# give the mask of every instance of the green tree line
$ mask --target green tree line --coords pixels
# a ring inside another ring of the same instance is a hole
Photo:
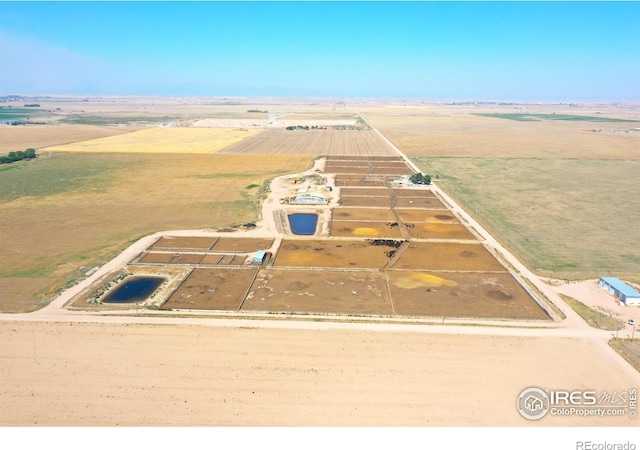
[[[5,156],[0,156],[0,164],[6,164],[11,163],[22,160],[36,158],[37,156],[35,149],[29,148],[24,151],[20,151],[10,152]]]

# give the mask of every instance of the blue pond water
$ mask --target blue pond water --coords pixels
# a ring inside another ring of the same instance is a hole
[[[166,279],[158,277],[135,277],[125,281],[106,296],[102,303],[131,303],[146,300],[160,285]]]
[[[317,214],[292,214],[288,216],[288,217],[292,232],[297,235],[313,235],[316,229],[318,217]]]

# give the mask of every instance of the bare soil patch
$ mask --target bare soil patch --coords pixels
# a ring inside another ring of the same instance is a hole
[[[463,224],[439,223],[410,223],[405,221],[405,223],[411,236],[418,239],[453,239],[476,240],[476,238]]]
[[[218,238],[216,237],[198,237],[194,236],[190,237],[162,236],[158,241],[151,246],[151,249],[157,250],[162,249],[192,249],[209,250],[214,245]]]
[[[342,198],[352,196],[382,197],[389,198],[390,193],[387,188],[340,188],[340,197]]]
[[[409,208],[432,209],[441,209],[443,210],[448,209],[441,201],[434,197],[424,196],[426,197],[403,197],[397,198],[396,203],[396,208]]]
[[[362,175],[335,175],[335,185],[338,187],[384,187],[386,177],[376,176],[369,176],[364,174]]]
[[[394,216],[389,208],[358,208],[340,207],[338,208],[334,208],[332,214],[334,220],[343,220],[366,221],[377,221],[392,222],[396,220]]]
[[[565,387],[620,392],[637,385],[637,380],[601,354],[603,350],[580,338],[552,337],[522,337],[473,334],[465,335],[330,329],[324,330],[213,326],[55,323],[10,322],[0,327],[0,359],[3,363],[0,421],[4,426],[428,426],[532,426],[514,407],[519,393],[528,386]],[[637,426],[637,421],[627,417],[547,416],[540,421],[541,426]]]
[[[197,265],[202,261],[204,254],[200,253],[160,252],[147,252],[136,262],[146,264],[157,264],[180,265]]]
[[[424,189],[418,188],[412,189],[398,188],[394,188],[393,193],[399,198],[436,198],[435,194],[429,189]]]
[[[447,211],[437,210],[407,209],[398,209],[397,211],[403,221],[415,223],[417,222],[436,223],[460,223],[458,219],[451,213]]]
[[[393,269],[422,270],[465,271],[493,271],[506,272],[505,268],[479,243],[448,243],[411,241],[408,247],[397,262],[393,265]]]
[[[340,197],[340,206],[347,207],[370,207],[379,208],[390,207],[390,200],[389,196],[385,197],[352,196]]]
[[[255,276],[257,269],[242,269],[238,268],[232,269],[212,268],[210,269],[194,269],[190,275],[162,306],[163,309],[188,309],[211,310],[238,310]]]
[[[274,263],[274,267],[310,267],[359,268],[381,268],[386,265],[389,259],[388,253],[392,248],[384,246],[375,246],[364,240],[328,239],[289,239],[285,238],[279,250]]]
[[[395,311],[397,315],[420,316],[491,318],[548,320],[550,318],[509,273],[488,274],[397,271],[392,270],[387,272]]]
[[[331,224],[331,236],[340,237],[383,237],[397,239],[402,239],[403,236],[401,230],[396,222],[383,222],[351,221],[345,221],[333,220]]]
[[[242,253],[247,252],[252,252],[269,249],[273,245],[274,239],[272,238],[256,238],[234,237],[220,237],[213,246],[212,250],[216,252]]]
[[[390,315],[392,310],[383,273],[369,271],[339,271],[323,270],[321,276],[311,271],[269,269],[260,271],[241,310],[289,312]]]

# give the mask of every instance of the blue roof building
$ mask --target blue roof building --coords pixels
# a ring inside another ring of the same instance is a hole
[[[628,305],[640,305],[640,293],[633,288],[617,278],[613,277],[600,277],[598,284],[621,301]]]

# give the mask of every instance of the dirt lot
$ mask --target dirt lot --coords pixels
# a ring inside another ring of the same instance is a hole
[[[333,209],[333,220],[352,220],[357,221],[361,220],[366,221],[377,221],[392,222],[396,220],[389,208],[358,208],[340,207]]]
[[[391,315],[392,311],[384,274],[374,271],[339,271],[323,270],[320,277],[317,272],[301,270],[284,270],[272,269],[261,270],[241,310],[293,312],[356,314]]]
[[[225,149],[222,153],[240,154],[286,154],[309,155],[361,155],[365,156],[380,155],[391,155],[395,153],[387,143],[383,141],[375,131],[369,130],[307,130],[289,131],[282,129],[268,129],[263,132]]]
[[[428,223],[445,224],[453,224],[460,223],[458,219],[449,212],[444,212],[440,210],[405,209],[398,209],[397,211],[403,221],[413,223],[423,222]]]
[[[385,177],[378,176],[358,175],[335,175],[335,185],[338,187],[385,187]]]
[[[377,197],[355,196],[351,196],[347,197],[340,197],[340,206],[347,207],[370,207],[379,208],[390,207],[390,197]]]
[[[484,272],[495,271],[506,272],[505,268],[479,243],[469,243],[465,244],[411,241],[407,249],[393,266],[393,269],[422,270],[467,271],[480,271]]]
[[[383,197],[389,198],[390,194],[389,189],[385,188],[345,188],[340,188],[340,197],[343,198],[353,196]]]
[[[190,275],[162,306],[163,309],[187,309],[210,310],[238,310],[246,292],[249,288],[258,269],[236,268],[232,269],[212,268],[210,269],[194,269]]]
[[[520,285],[513,278],[510,274],[502,273],[491,274],[410,272],[392,270],[388,272],[392,297],[396,315],[414,316],[463,317],[548,320],[549,318]]]
[[[204,254],[200,253],[158,252],[148,252],[135,262],[145,264],[175,264],[196,265],[200,263],[204,257]]]
[[[163,236],[150,248],[154,250],[165,249],[182,249],[205,250],[210,250],[218,239],[217,237],[197,237],[193,236],[189,237]]]
[[[463,225],[459,224],[441,223],[411,223],[405,222],[409,232],[412,237],[418,239],[463,239],[476,240],[475,236]]]
[[[432,209],[441,209],[443,210],[448,209],[441,201],[434,197],[401,197],[396,199],[396,207],[400,209],[403,208],[409,208]]]
[[[216,242],[212,249],[215,252],[242,253],[269,249],[273,245],[274,239],[270,238],[253,238],[221,237]]]
[[[389,258],[386,253],[393,249],[391,247],[370,245],[366,240],[326,239],[289,239],[285,238],[278,252],[274,266],[279,267],[305,267],[350,268],[381,268],[388,262]]]
[[[398,226],[390,226],[390,222],[378,222],[356,221],[341,221],[333,220],[331,224],[331,236],[340,237],[382,237],[396,239],[401,239],[403,235]]]

